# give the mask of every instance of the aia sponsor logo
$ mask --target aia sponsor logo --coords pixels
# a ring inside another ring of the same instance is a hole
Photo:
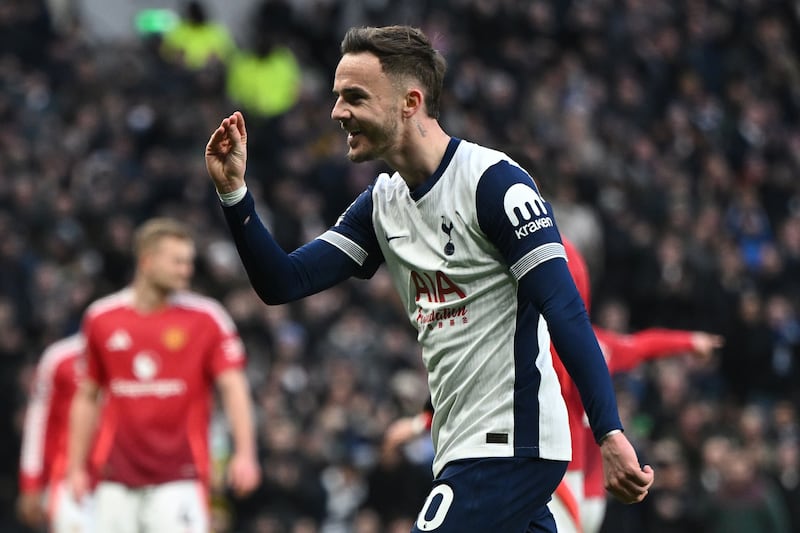
[[[419,328],[427,327],[428,329],[441,328],[458,324],[466,324],[468,320],[468,308],[462,302],[467,296],[465,291],[460,286],[441,271],[431,272],[420,272],[412,270],[410,276],[412,286],[415,292],[415,301],[423,304],[417,308],[417,313],[415,319]],[[451,304],[433,310],[425,309],[421,306],[429,304]]]
[[[444,273],[440,271],[432,272],[420,272],[413,270],[410,272],[411,283],[415,290],[415,301],[419,301],[424,298],[429,302],[443,303],[449,301],[460,300],[466,298],[466,292],[461,288]]]

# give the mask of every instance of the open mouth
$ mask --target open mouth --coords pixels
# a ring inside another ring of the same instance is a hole
[[[351,142],[358,137],[362,133],[358,130],[348,132],[348,133],[347,139],[349,144]]]

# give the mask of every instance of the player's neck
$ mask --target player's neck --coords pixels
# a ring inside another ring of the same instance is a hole
[[[133,285],[133,292],[134,296],[133,301],[134,308],[141,313],[148,313],[156,311],[166,306],[171,293],[157,287],[149,283],[145,280],[139,279],[135,279]]]
[[[444,132],[436,120],[430,119],[411,124],[403,147],[398,152],[392,161],[387,161],[400,175],[412,190],[427,181],[439,166],[443,158],[450,140],[450,136]]]

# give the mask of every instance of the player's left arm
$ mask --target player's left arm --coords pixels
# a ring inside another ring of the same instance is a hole
[[[521,312],[540,312],[547,322],[552,340],[567,370],[579,389],[595,438],[603,450],[607,489],[622,502],[631,503],[643,500],[653,480],[651,467],[640,468],[635,451],[623,434],[610,375],[581,298],[567,268],[565,253],[550,204],[544,201],[530,176],[520,168],[507,162],[500,162],[489,168],[480,179],[476,192],[478,224],[510,266],[510,272],[518,281],[518,299]]]
[[[234,447],[234,452],[227,466],[227,483],[237,496],[244,496],[257,488],[260,482],[261,474],[257,454],[254,420],[250,387],[245,373],[246,359],[245,349],[233,320],[223,306],[218,302],[211,300],[209,316],[212,320],[210,327],[217,328],[217,341],[206,362],[206,372],[212,377],[219,394],[223,409],[229,424]]]
[[[216,376],[215,381],[231,429],[231,433],[234,444],[234,452],[228,466],[227,481],[229,485],[237,495],[242,496],[254,491],[260,482],[260,469],[257,456],[253,412],[251,401],[249,384],[243,370],[239,368],[229,368]]]
[[[520,168],[507,162],[500,162],[489,168],[478,183],[476,203],[479,225],[510,266],[511,273],[518,281],[518,300],[521,308],[529,307],[543,315],[547,322],[553,343],[566,368],[579,390],[597,441],[610,431],[623,429],[616,407],[616,400],[606,363],[591,327],[585,307],[567,267],[565,250],[558,232],[550,204],[544,201],[531,177]]]

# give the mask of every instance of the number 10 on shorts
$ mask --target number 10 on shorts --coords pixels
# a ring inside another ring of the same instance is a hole
[[[431,531],[436,529],[442,525],[451,506],[454,499],[454,493],[451,487],[446,484],[440,484],[432,489],[423,506],[418,516],[416,523],[417,528],[422,531]],[[439,503],[432,516],[428,518],[433,503],[438,497]]]

